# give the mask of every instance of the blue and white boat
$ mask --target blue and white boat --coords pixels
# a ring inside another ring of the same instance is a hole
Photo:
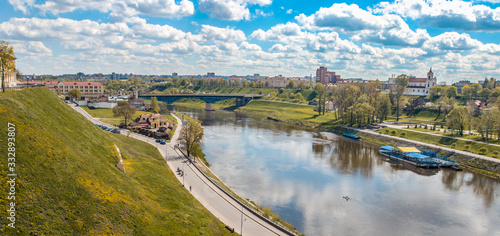
[[[358,135],[351,133],[345,132],[344,131],[343,136],[355,139],[359,139],[362,138]]]

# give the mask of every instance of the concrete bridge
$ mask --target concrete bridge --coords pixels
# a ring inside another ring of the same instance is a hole
[[[203,100],[206,104],[205,110],[214,110],[212,107],[212,103],[218,102],[223,100],[236,99],[236,106],[239,107],[243,106],[247,104],[254,99],[261,99],[264,95],[239,94],[163,94],[157,93],[159,94],[139,94],[138,97],[145,99],[151,99],[152,97],[156,97],[158,101],[167,103],[168,110],[169,109],[173,108],[173,103],[181,99],[187,98],[194,99],[198,99]]]

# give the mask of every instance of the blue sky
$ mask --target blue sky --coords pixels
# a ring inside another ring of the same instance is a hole
[[[386,80],[393,74],[412,74],[423,78],[431,66],[439,81],[450,83],[465,79],[475,81],[489,77],[500,79],[500,0],[471,1],[421,0],[367,1],[229,0],[91,0],[84,1],[63,0],[0,0],[0,39],[13,44],[17,58],[17,66],[24,74],[107,73],[162,74],[178,73],[195,75],[213,72],[219,75],[251,75],[255,73],[271,76],[279,75],[301,77],[315,73],[316,68],[323,66],[340,74],[342,78],[357,78]]]

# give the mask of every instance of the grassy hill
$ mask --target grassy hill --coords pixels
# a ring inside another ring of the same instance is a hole
[[[35,88],[22,91],[9,91],[0,95],[0,148],[4,154],[7,149],[7,122],[15,123],[16,127],[16,171],[17,175],[15,196],[16,210],[16,229],[7,228],[6,218],[9,201],[7,197],[9,190],[7,184],[7,158],[5,154],[0,160],[0,177],[3,184],[0,190],[0,205],[4,216],[0,218],[0,235],[29,235],[36,232],[41,235],[229,235],[221,222],[210,213],[195,199],[183,189],[158,152],[154,147],[133,139],[103,131],[72,110],[46,88]],[[127,173],[123,173],[115,167],[119,160],[114,144],[118,145],[122,153]]]

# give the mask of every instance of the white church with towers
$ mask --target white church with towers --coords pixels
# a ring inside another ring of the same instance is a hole
[[[405,90],[405,95],[416,96],[426,96],[429,94],[430,90],[433,86],[437,85],[436,81],[436,77],[434,77],[434,73],[432,72],[432,68],[430,68],[426,78],[416,78],[415,76],[411,75],[409,77],[409,83]],[[396,79],[395,75],[391,75],[393,76],[389,79],[389,85],[394,85],[395,83],[395,79]]]

